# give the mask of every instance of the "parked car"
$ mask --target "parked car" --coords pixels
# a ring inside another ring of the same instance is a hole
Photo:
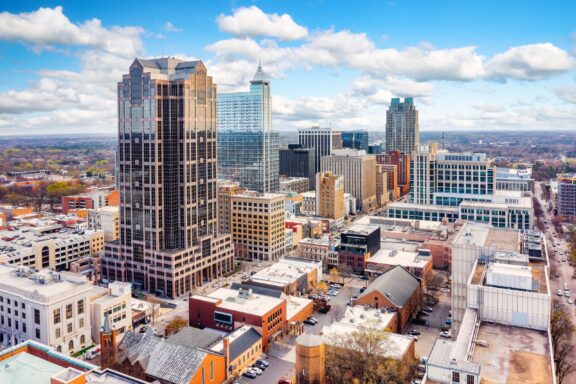
[[[256,361],[266,366],[267,368],[270,364],[269,361],[261,358],[262,359],[259,359]]]
[[[449,331],[443,331],[440,333],[440,337],[445,338],[451,338],[451,332]]]
[[[411,329],[408,333],[410,335],[416,336],[421,334],[421,332],[415,329]]]
[[[336,283],[332,284],[329,286],[333,289],[340,289],[341,287],[341,285]]]
[[[565,290],[564,295],[566,297],[570,297],[570,293],[569,290]]]
[[[253,370],[246,370],[248,371],[244,372],[242,376],[252,379],[254,379],[258,376],[257,375]]]
[[[314,325],[316,324],[313,320],[309,319],[307,319],[302,322],[305,324],[310,325]]]
[[[255,363],[251,368],[257,375],[261,375],[263,372],[263,370],[257,367]]]
[[[558,289],[557,294],[559,296],[563,296],[563,291],[560,289]]]
[[[338,294],[338,292],[336,291],[331,291],[333,290],[329,291],[328,291],[327,295],[330,296],[337,296]]]
[[[572,298],[568,298],[568,304],[573,304],[574,302]]]
[[[313,322],[317,323],[320,321],[318,319],[314,317],[310,317],[310,320],[315,321]]]
[[[360,293],[363,293],[366,289],[366,287],[362,287],[361,289],[360,287]]]
[[[443,322],[447,325],[451,325],[452,323],[452,319],[448,318],[450,319],[445,320],[445,322]]]

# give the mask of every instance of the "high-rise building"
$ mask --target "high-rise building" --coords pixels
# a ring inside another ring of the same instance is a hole
[[[368,131],[364,130],[356,130],[354,131],[345,131],[341,132],[342,144],[343,148],[346,148],[369,151],[369,146],[368,144],[369,140],[369,136]]]
[[[345,192],[354,196],[360,209],[365,212],[371,211],[377,208],[376,197],[376,160],[374,155],[367,155],[365,151],[361,150],[341,149],[333,150],[332,156],[325,156],[321,158],[321,168],[322,172],[331,172],[336,175],[340,175],[344,177]]]
[[[566,173],[557,175],[558,183],[558,189],[556,203],[557,201],[557,214],[564,217],[568,220],[576,221],[576,173]]]
[[[267,193],[263,194],[248,191],[242,194],[231,196],[231,221],[232,237],[234,244],[234,250],[236,257],[248,260],[275,261],[285,253],[285,224],[284,195]]]
[[[377,204],[380,208],[384,206],[389,202],[390,198],[388,190],[388,174],[384,165],[380,164],[376,164],[376,195]]]
[[[342,148],[342,140],[341,133],[337,131],[333,131],[331,127],[325,128],[321,128],[318,126],[313,126],[315,127],[304,129],[298,129],[299,144],[304,148],[315,149],[315,173],[320,172],[321,170],[321,157],[331,155],[333,150]]]
[[[280,166],[280,175],[291,177],[307,177],[309,181],[309,187],[314,190],[316,171],[316,163],[315,148],[304,148],[299,144],[289,144],[287,148],[282,148],[279,150]]]
[[[423,204],[428,205],[432,203],[436,185],[436,163],[435,159],[437,148],[437,144],[433,144],[429,145],[421,145],[416,148],[412,156],[410,176],[410,182],[411,186],[410,195],[410,201],[415,204]]]
[[[232,234],[231,225],[232,196],[246,192],[246,189],[242,188],[238,182],[224,181],[220,181],[218,184],[218,222],[219,232],[222,234]]]
[[[378,164],[387,164],[396,165],[398,174],[397,178],[398,186],[400,187],[402,196],[410,192],[410,155],[396,150],[394,151],[389,151],[385,154],[381,154],[376,156]]]
[[[390,107],[387,112],[386,129],[386,151],[398,150],[405,153],[410,154],[414,151],[419,144],[419,129],[418,112],[414,104],[413,98],[406,98],[401,103],[399,98],[392,98]]]
[[[230,235],[218,235],[216,156],[216,86],[202,61],[184,61],[172,58],[136,59],[118,86],[120,184],[120,239],[107,244],[102,261],[102,276],[109,281],[130,281],[134,289],[172,298],[185,294],[194,288],[231,270],[233,266],[233,252]]]
[[[248,92],[224,93],[219,93],[217,97],[218,160],[218,178],[240,182],[241,187],[260,192],[276,192],[279,188],[279,134],[271,127],[271,107],[270,82],[259,65]]]
[[[382,154],[383,150],[383,144],[380,142],[376,143],[373,143],[368,145],[368,154]]]
[[[321,172],[317,174],[316,191],[316,214],[321,217],[330,218],[336,220],[337,223],[342,224],[344,219],[345,213],[344,193],[345,193],[343,176],[336,175],[329,172]]]

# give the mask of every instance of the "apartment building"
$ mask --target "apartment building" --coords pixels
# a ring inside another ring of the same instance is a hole
[[[0,343],[6,346],[12,346],[27,340],[32,340],[51,346],[59,352],[70,354],[92,344],[90,310],[90,293],[93,286],[87,282],[85,277],[67,272],[56,272],[44,269],[37,272],[29,267],[0,265]]]
[[[240,182],[222,181],[218,181],[218,223],[219,233],[224,234],[231,234],[231,199],[233,195],[244,193],[247,189],[240,187]]]
[[[354,196],[357,200],[357,204],[359,209],[365,212],[371,211],[377,208],[376,195],[376,160],[374,155],[367,155],[365,151],[361,150],[342,149],[338,150],[333,150],[331,156],[325,156],[321,158],[321,168],[322,172],[332,172],[333,174],[343,176],[345,192]]]
[[[564,217],[569,220],[574,221],[576,220],[576,173],[566,173],[557,175],[558,185],[558,191],[556,197],[556,202],[557,214]]]
[[[96,230],[102,230],[104,233],[104,239],[106,242],[118,240],[119,236],[119,206],[107,206],[88,211],[88,228]]]
[[[309,179],[305,177],[280,177],[280,191],[290,191],[298,193],[306,192],[311,190],[310,186]]]
[[[330,172],[319,172],[316,177],[316,214],[321,217],[330,218],[336,220],[337,224],[342,226],[345,214],[345,204],[344,199],[345,189],[343,176],[335,175]]]
[[[285,219],[284,202],[285,196],[281,194],[266,194],[244,192],[244,194],[235,195],[231,196],[231,218],[232,240],[234,244],[234,253],[237,258],[248,260],[275,261],[285,252]]]

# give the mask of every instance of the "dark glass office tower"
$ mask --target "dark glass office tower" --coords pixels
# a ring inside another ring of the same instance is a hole
[[[136,59],[118,86],[119,141],[120,237],[118,241],[107,244],[105,254],[102,258],[102,277],[110,281],[118,280],[131,282],[136,289],[171,298],[187,293],[192,289],[231,270],[233,265],[233,252],[230,235],[218,235],[216,169],[216,87],[201,61],[186,62],[172,58],[149,59]]]

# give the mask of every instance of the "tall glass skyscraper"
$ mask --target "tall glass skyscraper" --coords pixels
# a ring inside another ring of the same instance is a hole
[[[217,99],[218,160],[218,178],[239,182],[241,187],[260,192],[275,192],[279,190],[279,134],[271,128],[271,107],[270,84],[259,64],[255,76],[250,83],[250,92],[224,93],[218,94]]]

